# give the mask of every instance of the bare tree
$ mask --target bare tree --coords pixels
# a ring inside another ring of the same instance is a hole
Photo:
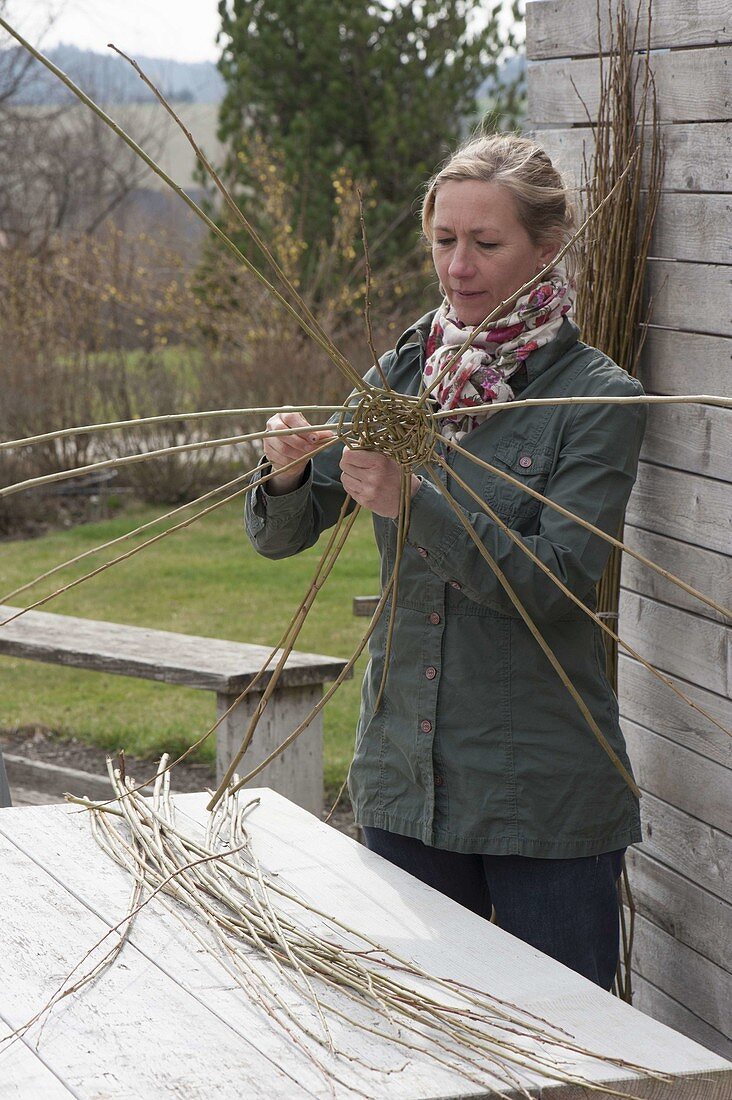
[[[0,245],[42,256],[58,233],[88,234],[95,232],[110,214],[139,186],[147,171],[132,151],[123,146],[95,115],[76,105],[45,105],[31,102],[34,82],[38,79],[40,67],[25,51],[15,47],[0,48]],[[160,142],[151,123],[145,123],[144,108],[135,115],[134,108],[126,107],[127,122],[154,156],[159,154]],[[6,0],[0,0],[0,12],[6,7]],[[93,97],[95,88],[86,88]]]

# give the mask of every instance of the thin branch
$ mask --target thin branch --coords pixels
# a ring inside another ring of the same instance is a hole
[[[483,460],[472,454],[451,438],[440,436],[442,442],[477,465],[502,479],[553,510],[593,533],[606,542],[631,556],[667,580],[710,607],[727,619],[732,619],[732,611],[707,596],[639,552],[585,519],[567,509],[500,468]]]
[[[648,670],[654,676],[673,691],[680,699],[703,716],[723,732],[732,736],[732,730],[728,730],[707,711],[696,703],[614,631],[574,593],[556,575],[531,549],[518,533],[512,530],[463,478],[440,457],[436,455],[436,460],[440,465],[506,535],[532,562],[542,572],[549,578],[560,591],[608,636]]]
[[[365,389],[358,374],[322,327],[263,239],[238,205],[216,171],[194,139],[192,134],[182,121],[166,98],[148,77],[138,63],[110,42],[109,47],[133,67],[142,81],[152,92],[185,136],[199,161],[223,197],[227,206],[268,261],[284,288],[294,299],[312,332],[320,337],[321,344],[332,360],[358,388]],[[302,325],[307,333],[308,328]]]
[[[89,434],[116,429],[135,428],[147,426],[196,420],[203,420],[225,416],[264,415],[293,411],[306,412],[318,411],[329,412],[340,412],[344,407],[342,403],[332,405],[283,405],[270,407],[240,408],[176,413],[64,428],[32,436],[4,441],[0,441],[0,450],[12,449],[38,443],[43,443],[57,439]]]
[[[616,768],[633,794],[640,799],[641,793],[634,780],[600,729],[586,704],[562,667],[556,656],[527,611],[507,578],[480,539],[475,531],[433,469],[428,464],[424,467],[430,475],[439,491],[450,507],[503,588],[530,632],[569,693],[596,739]]]

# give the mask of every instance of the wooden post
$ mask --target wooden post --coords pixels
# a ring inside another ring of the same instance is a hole
[[[251,787],[267,786],[320,818],[323,806],[323,725],[321,711],[298,739],[252,780]],[[273,695],[259,722],[250,746],[241,762],[240,775],[254,768],[300,724],[322,696],[322,683],[280,688]],[[224,719],[217,731],[217,781],[220,781],[239,747],[262,695],[258,693],[251,693]],[[217,693],[217,719],[235,702],[237,695]]]

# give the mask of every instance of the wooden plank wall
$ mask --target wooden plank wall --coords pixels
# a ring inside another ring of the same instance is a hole
[[[635,660],[622,656],[619,693],[623,726],[643,797],[645,840],[628,855],[637,910],[634,988],[636,1006],[730,1059],[732,1052],[732,740],[656,680]],[[732,21],[729,6],[716,0],[653,0],[651,55],[668,158],[648,276],[653,308],[640,376],[648,392],[660,394],[713,393],[732,397]],[[665,567],[729,604],[732,600],[732,412],[697,406],[653,407],[638,480],[628,511],[627,542]],[[592,117],[598,102],[599,52],[595,4],[584,0],[528,0],[526,15],[530,127],[570,179],[579,183],[583,146],[591,153],[592,141],[585,106]],[[716,719],[732,729],[732,652],[730,626],[712,611],[628,558],[623,573],[620,633]],[[602,0],[602,49],[607,49],[608,4]]]

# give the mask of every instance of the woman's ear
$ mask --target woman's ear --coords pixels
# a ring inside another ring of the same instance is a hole
[[[562,244],[561,239],[555,238],[542,245],[539,252],[537,264],[536,273],[544,269],[560,251]]]

